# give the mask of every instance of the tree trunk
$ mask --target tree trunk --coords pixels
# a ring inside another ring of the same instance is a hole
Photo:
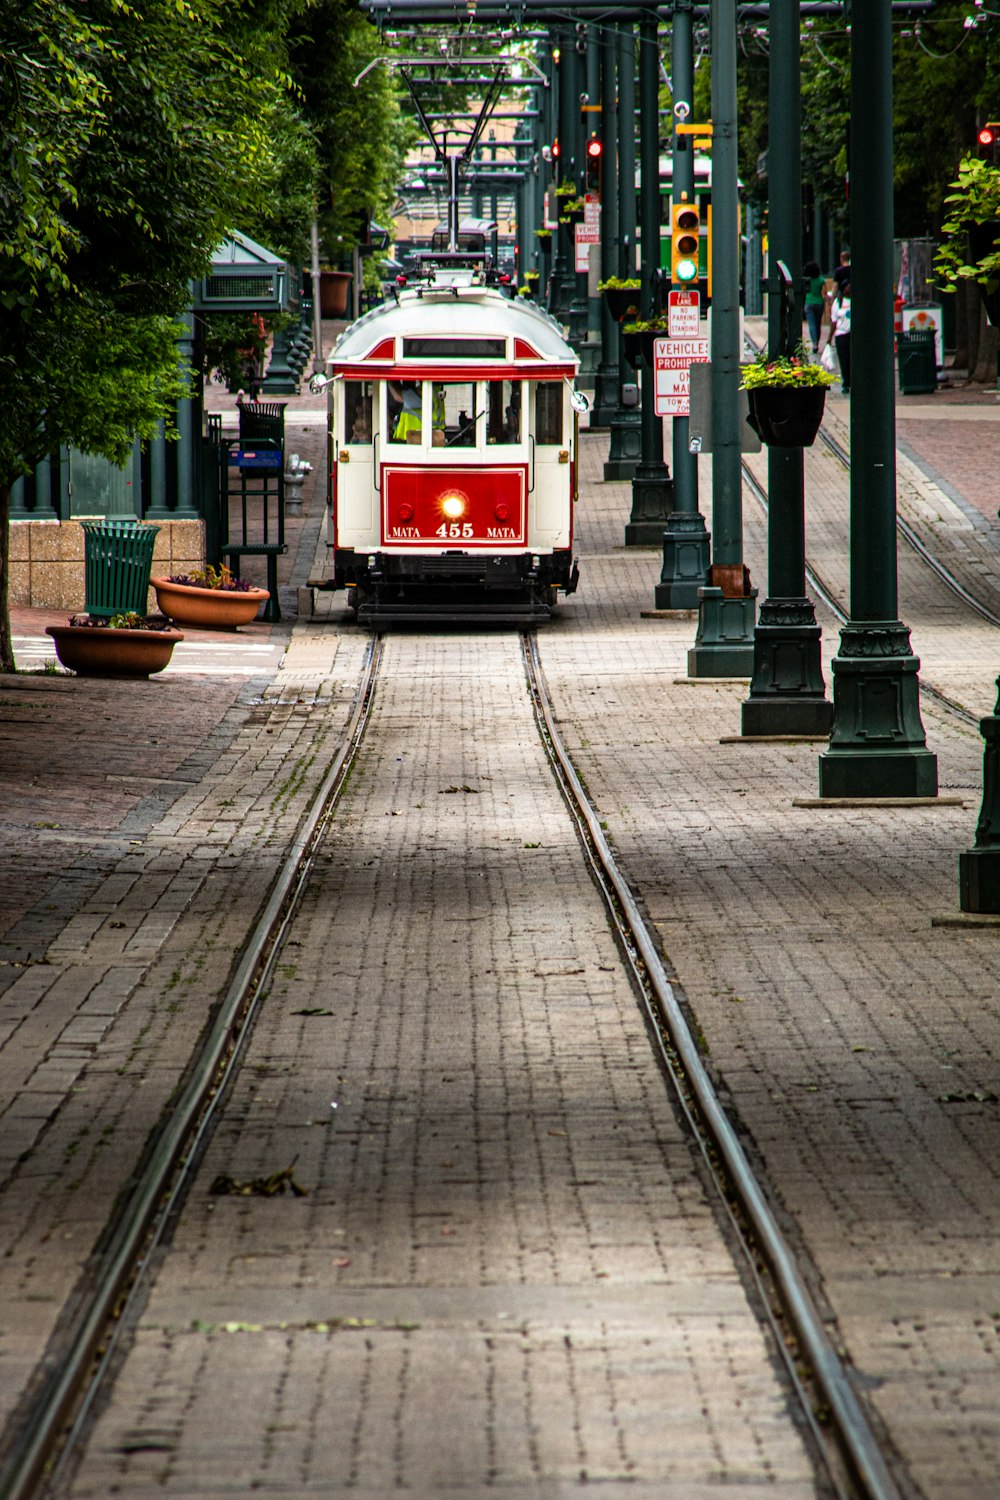
[[[976,382],[991,383],[996,381],[998,369],[997,359],[1000,346],[1000,331],[987,323],[984,309],[980,305],[979,340],[975,365],[970,371],[970,378]]]
[[[969,302],[966,285],[962,284],[954,293],[956,308],[956,344],[953,363],[955,371],[967,372],[970,368],[970,329]]]
[[[14,658],[9,611],[10,557],[10,486],[8,482],[0,480],[0,672],[13,672],[17,669]]]

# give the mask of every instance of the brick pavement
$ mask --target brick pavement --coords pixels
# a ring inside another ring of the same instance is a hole
[[[581,517],[581,589],[573,620],[546,635],[541,647],[545,669],[575,759],[645,904],[790,1233],[813,1267],[818,1294],[836,1317],[850,1357],[916,1492],[945,1500],[1000,1496],[996,1459],[999,1430],[1000,1196],[995,1156],[1000,1024],[995,1003],[1000,973],[997,931],[934,927],[933,916],[957,909],[957,853],[972,843],[979,792],[960,810],[793,810],[792,797],[816,794],[816,746],[719,744],[738,731],[740,686],[679,683],[693,622],[640,619],[657,559],[606,552],[627,513],[628,491],[591,483]],[[995,630],[956,611],[909,561],[901,561],[903,611],[922,657],[980,708],[998,665]],[[977,734],[924,703],[924,720],[945,786],[979,788],[983,746]],[[810,536],[833,571],[838,514],[843,559],[847,483],[827,465],[809,498]],[[926,526],[971,539],[996,578],[992,533],[961,525],[944,507],[945,519]],[[762,524],[747,501],[748,553],[755,578],[763,583]],[[592,545],[600,557],[600,598],[595,600],[587,554]],[[588,454],[591,482],[603,452]]]
[[[971,842],[976,806],[909,815],[791,811],[791,795],[816,789],[810,748],[718,746],[738,725],[739,688],[676,685],[694,629],[690,621],[641,621],[659,571],[658,555],[621,548],[628,489],[595,484],[602,440],[589,438],[581,534],[587,554],[583,585],[541,644],[575,754],[644,893],[724,1080],[774,1182],[790,1228],[803,1241],[880,1416],[924,1493],[951,1499],[995,1494],[998,1281],[995,1165],[996,933],[929,928],[931,913],[956,907],[955,853]],[[42,678],[0,680],[0,750],[5,766],[2,933],[28,947],[1,959],[0,1083],[7,1110],[0,1364],[3,1416],[11,1411],[110,1202],[127,1175],[204,1015],[201,997],[220,981],[307,788],[287,806],[288,756],[299,759],[308,785],[316,741],[335,736],[362,639],[336,622],[290,634],[296,584],[288,573],[288,611],[262,679],[284,658],[289,679],[257,684],[236,652],[231,679],[207,639],[191,661],[220,675],[148,684],[171,709],[156,737],[118,731],[115,771],[107,771],[107,723],[135,723],[136,688]],[[995,524],[945,462],[929,478],[914,475],[913,511],[985,586],[995,586]],[[920,653],[960,679],[973,707],[995,672],[995,636],[940,615],[924,630],[920,580],[903,608]],[[924,709],[944,785],[979,787],[982,750],[976,736]],[[844,486],[831,474],[810,481],[810,538],[823,538],[831,568],[843,557]],[[300,1338],[288,1370],[333,1379],[321,1349]],[[761,585],[763,528],[747,502],[748,556]],[[188,1368],[174,1347],[167,1384],[183,1390]],[[982,441],[971,451],[987,484],[994,449]],[[370,1382],[374,1360],[359,1342],[354,1367]],[[221,1335],[210,1356],[222,1370],[234,1363]],[[320,1322],[327,1307],[322,1284],[310,1306]],[[918,441],[929,446],[945,418],[935,417]],[[267,1441],[275,1451],[285,1442],[280,1419]],[[44,714],[45,763],[34,758]],[[703,506],[709,509],[708,463],[702,463]],[[303,1317],[306,1282],[288,1316]],[[910,452],[918,425],[904,418]],[[276,1204],[275,1239],[286,1221]],[[959,623],[961,662],[951,644]]]
[[[212,1493],[430,1495],[628,1493],[691,1500],[724,1486],[744,1496],[815,1494],[810,1469],[764,1340],[703,1190],[696,1158],[675,1116],[573,831],[534,730],[514,632],[392,634],[372,724],[266,1003],[241,1076],[210,1146],[135,1340],[71,1494],[204,1496]],[[292,1161],[308,1198],[271,1200],[211,1196],[207,1187],[220,1172],[246,1181]]]

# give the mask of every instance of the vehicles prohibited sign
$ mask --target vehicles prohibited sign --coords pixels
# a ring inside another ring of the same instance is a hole
[[[690,367],[692,363],[708,362],[709,356],[709,341],[707,337],[657,339],[654,342],[655,411],[658,416],[688,416],[690,412]]]

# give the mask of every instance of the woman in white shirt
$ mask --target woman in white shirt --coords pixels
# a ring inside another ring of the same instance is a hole
[[[843,394],[849,394],[851,369],[850,354],[851,310],[851,288],[848,282],[838,289],[831,306],[832,335],[834,339],[840,368]]]

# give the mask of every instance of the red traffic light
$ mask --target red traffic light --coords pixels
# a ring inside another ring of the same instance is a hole
[[[991,125],[986,125],[979,130],[977,136],[978,145],[986,147],[995,145],[997,141],[997,128]]]
[[[560,146],[558,140],[555,140],[552,145],[551,150],[551,155],[553,159],[558,159],[560,155]]]
[[[592,161],[596,161],[600,159],[603,149],[602,142],[596,137],[592,137],[587,141],[586,148],[586,155]]]

